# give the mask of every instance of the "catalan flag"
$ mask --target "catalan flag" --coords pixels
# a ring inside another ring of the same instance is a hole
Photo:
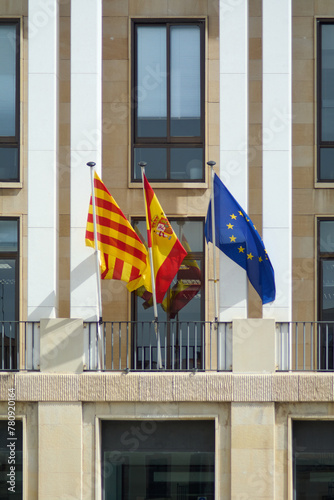
[[[175,234],[171,226],[162,209],[158,200],[144,173],[143,175],[144,189],[146,205],[146,215],[147,229],[148,247],[152,248],[154,275],[156,294],[156,302],[161,303],[174,277],[178,271],[183,260],[187,253]],[[127,289],[132,289],[130,284]],[[141,281],[140,285],[145,284]]]
[[[147,250],[102,181],[94,171],[94,186],[96,217],[98,248],[100,252],[100,258],[101,278],[121,280],[131,284],[134,290],[137,288],[136,283],[140,280],[144,283],[146,288],[151,292],[150,270]],[[91,197],[89,208],[86,231],[86,245],[94,248],[94,225],[93,216],[92,199]]]
[[[249,217],[225,186],[216,174],[214,173],[213,194],[215,213],[215,219],[214,224],[217,247],[246,271],[249,280],[261,298],[263,304],[271,302],[275,299],[276,292],[274,271],[261,237]],[[212,241],[212,219],[211,204],[210,200],[205,227],[205,234],[207,242]]]

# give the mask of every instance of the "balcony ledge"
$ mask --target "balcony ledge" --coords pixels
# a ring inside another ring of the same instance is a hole
[[[244,374],[208,372],[153,373],[141,372],[111,372],[71,374],[55,374],[32,372],[1,372],[0,377],[0,401],[8,401],[8,390],[15,387],[16,401],[90,402],[158,402],[162,403],[183,402],[206,402],[210,403],[229,402],[315,402],[334,401],[334,373],[304,372],[300,373]]]

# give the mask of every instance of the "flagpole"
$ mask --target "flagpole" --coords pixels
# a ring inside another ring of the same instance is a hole
[[[214,283],[214,292],[215,314],[215,322],[218,322],[218,298],[217,287],[218,285],[216,267],[216,240],[215,219],[214,186],[214,177],[215,173],[213,168],[217,163],[213,161],[208,161],[207,163],[211,169],[211,208],[212,230],[213,256],[213,261]]]
[[[94,235],[94,239],[96,262],[96,269],[97,285],[98,301],[99,317],[97,329],[98,329],[98,344],[99,360],[98,358],[99,365],[98,369],[102,369],[102,339],[100,330],[100,326],[102,323],[102,304],[101,289],[100,268],[97,233],[96,214],[95,196],[94,179],[94,168],[96,164],[95,162],[88,162],[86,165],[90,167],[91,178],[92,200],[93,219]]]
[[[158,316],[156,296],[156,291],[154,273],[153,256],[152,247],[152,243],[150,227],[150,222],[148,221],[147,206],[144,182],[145,166],[146,168],[147,163],[143,161],[138,163],[141,169],[141,174],[143,187],[144,203],[146,216],[147,236],[149,255],[151,271],[151,275],[152,293],[153,303],[155,331],[157,339],[157,357],[158,367],[162,369],[161,353],[160,336],[158,328]]]

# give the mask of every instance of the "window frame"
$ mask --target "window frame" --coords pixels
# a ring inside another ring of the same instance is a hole
[[[205,237],[204,233],[205,217],[194,217],[168,216],[169,222],[185,221],[202,223],[202,232],[203,236],[202,247],[202,251],[193,251],[186,256],[183,261],[191,260],[200,261],[201,279],[201,286],[200,290],[201,295],[200,302],[200,318],[192,321],[197,324],[204,324],[205,320],[206,272],[205,274],[206,254]],[[167,344],[167,350],[171,347],[170,341],[174,334],[175,347],[177,346],[178,338],[178,332],[190,321],[185,319],[171,319],[169,312],[165,312],[166,318],[162,320],[158,317],[161,322],[161,335],[166,334]],[[134,325],[140,324],[143,331],[148,322],[147,320],[138,319],[139,299],[135,291],[131,293],[131,323]],[[197,359],[201,365],[196,368],[204,370],[205,364],[205,343],[199,333],[195,346],[200,349],[200,358]],[[174,360],[173,366],[172,370],[177,370],[186,363],[191,362],[190,354],[191,350],[194,346],[190,344],[187,348],[186,358],[179,358],[178,361]],[[138,370],[144,369],[143,360],[138,360],[136,356],[136,350],[132,347],[131,356],[131,366]],[[135,329],[132,327],[131,338],[131,344],[138,348],[139,344],[136,338]],[[131,223],[138,221],[145,222],[145,217],[131,217]],[[171,362],[167,355],[168,363],[168,369],[171,369]],[[153,369],[153,362],[151,359],[149,369]],[[166,296],[170,291],[173,285],[167,289]],[[144,342],[139,348],[145,350]],[[153,318],[153,309],[152,311],[152,320]]]
[[[296,482],[297,478],[295,466],[295,459],[296,448],[297,442],[295,429],[298,424],[312,423],[316,424],[323,423],[333,423],[334,421],[332,416],[327,416],[316,414],[311,416],[299,415],[288,415],[288,461],[290,465],[288,471],[288,498],[297,498],[298,491]],[[322,452],[325,456],[328,450]]]
[[[316,88],[317,86],[316,97],[317,108],[316,115],[316,160],[317,165],[316,174],[316,182],[321,183],[334,183],[334,178],[321,178],[321,162],[320,158],[322,150],[327,149],[334,148],[334,136],[332,141],[324,141],[321,139],[322,133],[322,108],[321,104],[322,94],[322,65],[322,45],[321,41],[322,27],[324,25],[332,24],[334,30],[334,19],[322,18],[318,18],[316,21]]]
[[[319,351],[317,355],[317,370],[333,370],[334,366],[333,341],[334,341],[334,316],[332,320],[324,319],[323,297],[324,293],[323,280],[323,262],[332,262],[334,265],[334,252],[325,251],[321,251],[320,229],[322,222],[332,222],[334,227],[334,217],[318,217],[317,220],[317,318],[320,323],[317,332],[317,344]]]
[[[322,285],[323,281],[322,280],[323,276],[322,269],[322,261],[328,261],[332,260],[334,264],[334,252],[325,252],[321,251],[320,246],[320,230],[322,222],[334,222],[334,218],[324,217],[318,217],[317,220],[317,278],[318,282],[317,291],[318,304],[317,313],[318,321],[324,321],[322,318],[322,302],[323,304],[322,295],[323,297],[322,289]]]
[[[97,466],[97,472],[99,479],[98,485],[100,497],[105,499],[105,487],[104,480],[108,475],[108,471],[113,470],[105,466],[104,452],[109,452],[116,465],[130,465],[122,453],[130,454],[138,450],[143,453],[151,453],[149,446],[145,451],[145,446],[154,435],[158,426],[165,426],[164,432],[169,424],[188,428],[189,418],[180,414],[177,418],[168,418],[158,415],[148,415],[144,418],[137,418],[128,414],[116,417],[104,416],[97,416],[95,422],[97,434],[98,444],[96,448],[95,458]],[[203,422],[213,429],[208,432],[213,434],[213,447],[210,451],[204,450],[202,445],[200,452],[213,453],[213,499],[215,497],[219,488],[217,477],[217,471],[218,467],[217,458],[217,425],[218,417],[209,415],[197,415],[192,415],[191,426],[201,426]],[[121,430],[121,444],[115,449],[106,445],[106,441],[113,442],[108,435],[110,427],[119,423],[125,424]],[[152,448],[153,452],[158,453],[165,450],[162,448]],[[143,435],[144,439],[137,440],[137,430]],[[176,453],[181,450],[176,449],[168,450],[169,453]],[[192,453],[188,446],[185,453]],[[208,439],[205,447],[210,447]],[[147,480],[146,482],[146,488],[149,490]],[[123,432],[124,426],[127,430]],[[201,435],[197,431],[196,435]],[[187,431],[188,435],[192,433]],[[110,447],[110,451],[106,449]],[[195,441],[188,441],[192,443]]]
[[[131,54],[133,55],[131,65],[131,177],[131,183],[140,183],[142,179],[136,179],[134,173],[134,153],[135,149],[160,147],[166,149],[167,165],[166,179],[159,179],[149,178],[154,183],[202,183],[205,181],[205,73],[205,19],[201,18],[197,19],[187,18],[164,18],[154,19],[145,18],[141,19],[132,19],[131,26]],[[137,106],[137,97],[136,93],[137,83],[136,77],[137,71],[137,45],[136,28],[139,26],[166,26],[167,30],[166,43],[167,85],[166,95],[167,103],[167,132],[166,137],[141,137],[137,135],[136,130]],[[200,29],[200,108],[201,115],[200,122],[200,136],[196,137],[178,136],[171,137],[170,133],[171,113],[170,105],[171,101],[170,67],[171,65],[170,52],[170,27],[176,25],[197,25]],[[202,149],[202,158],[203,164],[202,177],[197,179],[185,178],[179,179],[170,177],[170,162],[171,148],[197,148]]]
[[[11,183],[20,182],[20,111],[20,88],[21,70],[20,66],[21,50],[21,41],[20,37],[21,31],[21,20],[17,18],[0,18],[0,27],[3,26],[12,25],[16,26],[16,56],[15,93],[15,136],[0,136],[0,147],[10,149],[16,146],[18,154],[17,176],[12,178],[4,179],[0,179],[0,183]]]
[[[204,297],[201,301],[201,306],[200,313],[201,319],[197,321],[204,322],[205,320],[205,238],[204,233],[205,217],[192,217],[172,216],[168,216],[169,222],[182,221],[197,222],[202,222],[203,226],[203,248],[202,252],[198,251],[192,252],[186,256],[184,260],[190,255],[191,260],[198,260],[201,262],[202,284],[201,291],[204,295]],[[136,304],[136,295],[134,291],[131,295],[131,320],[137,322],[138,320]],[[131,223],[139,221],[143,221],[146,219],[143,217],[136,217],[131,217]],[[171,321],[167,318],[167,322]],[[167,291],[167,294],[170,289],[170,287]]]
[[[14,334],[13,341],[10,339],[7,346],[5,337],[0,337],[0,349],[2,353],[0,364],[0,371],[5,370],[15,370],[19,369],[20,362],[19,357],[20,341],[20,337],[18,324],[20,315],[19,310],[20,284],[20,217],[0,217],[0,221],[16,221],[17,241],[17,251],[0,251],[0,261],[9,259],[15,261],[15,311],[14,318],[10,320],[0,320],[0,325],[4,325],[1,328],[4,332],[8,323],[9,328],[13,328],[13,322],[14,324]],[[3,354],[5,348],[9,349],[8,354]]]

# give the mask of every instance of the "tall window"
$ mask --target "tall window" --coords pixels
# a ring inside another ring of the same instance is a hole
[[[150,181],[169,182],[187,181],[194,182],[204,181],[204,21],[195,22],[191,21],[168,22],[147,20],[133,23],[133,51],[134,57],[132,75],[132,97],[133,101],[132,132],[132,181],[139,181],[141,177],[138,161],[147,161]]]
[[[293,500],[332,500],[334,497],[334,421],[294,421],[292,429],[293,433]]]
[[[18,355],[19,330],[16,322],[18,319],[18,274],[19,267],[18,262],[18,236],[19,224],[17,218],[1,218],[0,221],[0,326],[1,330],[0,342],[1,362],[0,369],[13,369],[17,368],[19,364]]]
[[[102,422],[102,474],[103,500],[111,499],[116,500],[135,500],[139,499],[154,500],[191,500],[204,498],[208,500],[214,500],[214,458],[215,446],[214,421],[106,421]]]
[[[169,217],[169,221],[179,239],[188,253],[164,298],[163,303],[158,305],[158,318],[161,323],[160,334],[162,363],[165,368],[178,369],[187,368],[203,368],[204,359],[203,346],[203,337],[200,322],[204,320],[204,244],[203,219],[178,219]],[[134,358],[132,367],[140,369],[157,367],[157,346],[152,321],[154,319],[152,299],[139,288],[133,295],[133,318],[139,326],[145,322],[145,327],[136,330],[133,334]],[[139,236],[146,234],[146,223],[142,220],[134,220],[133,224],[136,231]]]
[[[334,322],[334,219],[324,219],[318,218],[318,287],[319,291],[318,296],[318,320],[325,322]],[[333,341],[334,327],[334,323],[324,323],[319,330],[318,349],[319,369],[334,369],[334,346]]]
[[[20,109],[19,80],[20,82],[20,58],[19,39],[20,27],[19,20],[3,19],[0,22],[0,182],[13,182],[19,180],[19,163],[20,125],[19,121]]]
[[[23,496],[23,459],[22,448],[23,444],[22,433],[22,421],[17,419],[15,421],[15,427],[8,427],[8,420],[0,420],[0,498],[3,500],[22,500]],[[9,433],[9,429],[13,433],[14,431],[14,435]]]

